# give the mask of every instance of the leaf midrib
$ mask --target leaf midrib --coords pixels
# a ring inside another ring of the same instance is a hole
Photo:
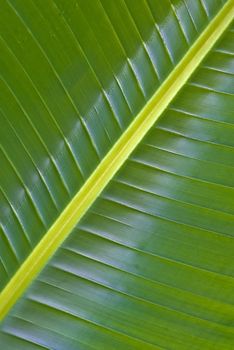
[[[234,0],[228,0],[228,1],[206,28],[160,87],[146,104],[127,129],[100,163],[96,169],[62,212],[57,219],[18,270],[0,294],[0,319],[3,319],[10,309],[61,244],[106,186],[139,143],[156,121],[162,114],[172,100],[180,90],[231,22],[234,15]]]

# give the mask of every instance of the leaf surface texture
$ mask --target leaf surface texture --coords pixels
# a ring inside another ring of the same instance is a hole
[[[234,349],[234,339],[232,323],[234,313],[233,305],[234,151],[234,87],[234,28],[232,24],[219,41],[121,168],[33,283],[8,314],[1,326],[0,341],[5,350],[51,349]],[[83,185],[90,175],[184,55],[225,2],[219,1],[147,1],[48,1],[48,6],[44,6],[42,1],[26,1],[27,5],[14,0],[1,2],[1,100],[1,160],[3,172],[1,176],[1,239],[0,250],[1,286],[4,287],[75,194]]]

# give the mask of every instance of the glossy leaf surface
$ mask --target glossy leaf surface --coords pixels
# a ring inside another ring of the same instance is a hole
[[[24,295],[19,300],[2,323],[0,334],[0,342],[5,350],[54,349],[234,349],[233,315],[234,189],[234,28],[232,24],[132,154]],[[46,8],[38,2],[28,2],[28,7],[22,6],[17,0],[4,4],[5,21],[16,11],[19,19],[12,24],[24,23],[24,30],[18,48],[33,45],[29,55],[22,54],[25,59],[35,54],[30,64],[21,63],[21,74],[16,84],[10,62],[3,58],[4,65],[2,116],[4,120],[1,132],[2,156],[5,171],[1,183],[4,203],[3,240],[1,256],[3,285],[48,228],[67,202],[84,182],[119,136],[183,55],[221,5],[219,1],[187,1],[155,2],[143,2],[102,1],[74,2],[55,1]],[[11,40],[2,42],[8,54],[10,44],[20,40],[11,28],[5,27],[12,32]],[[39,48],[43,48],[43,61],[46,54],[45,67],[39,65]],[[19,59],[14,51],[14,66],[18,70]],[[87,71],[82,68],[82,56],[87,65]],[[64,87],[61,96],[56,86]],[[105,135],[109,135],[109,140],[104,147]],[[41,102],[45,109],[39,112]],[[177,40],[171,35],[172,27]],[[13,252],[10,256],[9,241]]]
[[[149,98],[158,88],[209,22],[225,1],[163,1],[112,1],[87,0],[69,1],[57,0],[47,1],[46,7],[43,0],[37,1],[1,0],[1,42],[1,109],[0,113],[1,161],[2,168],[0,200],[1,216],[0,247],[1,289],[5,285],[82,185],[104,156],[110,149]]]

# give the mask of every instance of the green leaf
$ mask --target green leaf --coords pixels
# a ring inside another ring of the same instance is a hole
[[[1,5],[1,131],[1,203],[0,265],[2,293],[0,297],[5,318],[1,324],[0,341],[4,350],[37,349],[216,349],[232,350],[234,346],[233,316],[234,186],[234,88],[234,25],[223,32],[233,16],[234,2],[202,0],[146,1],[121,0],[47,1],[3,1]],[[60,227],[66,226],[66,231],[56,246],[51,244]],[[78,217],[74,213],[86,195],[91,197]],[[195,68],[221,33],[225,32],[216,45],[193,73]],[[39,255],[39,248],[47,251],[40,264],[34,257]],[[105,167],[107,175],[100,186],[97,178]],[[74,215],[73,223],[68,225],[64,218]],[[148,127],[144,121],[151,113],[153,117]],[[10,300],[8,307],[3,306],[5,296]],[[113,171],[108,167],[111,162],[117,161]],[[35,265],[34,273],[25,266]],[[120,157],[123,147],[129,152]],[[132,145],[122,141],[133,138]],[[32,285],[20,296],[30,281]],[[161,113],[159,121],[151,126]],[[43,264],[45,268],[36,276]],[[27,281],[20,284],[19,277]]]

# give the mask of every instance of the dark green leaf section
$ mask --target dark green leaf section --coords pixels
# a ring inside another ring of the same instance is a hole
[[[2,78],[0,84],[0,127],[1,150],[0,157],[1,167],[0,210],[1,221],[0,234],[0,288],[4,286],[61,212],[65,206],[79,189],[147,101],[165,79],[201,32],[225,2],[224,0],[175,0],[171,1],[151,0],[146,1],[125,0],[75,0],[37,0],[0,0],[0,7],[0,73]]]
[[[8,316],[2,326],[0,341],[5,350],[52,349],[60,350],[67,349],[122,349],[154,349],[183,350],[192,349],[233,350],[234,344],[233,320],[234,314],[234,267],[233,263],[234,241],[234,71],[234,26],[232,26],[171,104],[157,124],[150,131],[73,232]]]

